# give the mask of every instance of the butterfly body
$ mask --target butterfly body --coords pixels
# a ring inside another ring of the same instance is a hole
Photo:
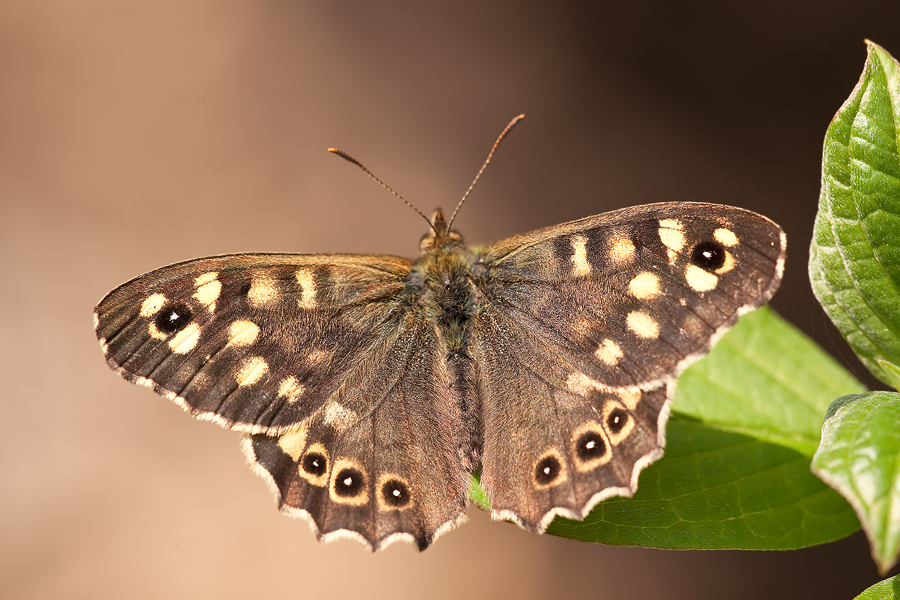
[[[474,387],[475,380],[471,358],[467,353],[470,322],[476,315],[475,254],[467,247],[459,234],[449,230],[441,210],[437,209],[432,219],[432,233],[424,237],[420,245],[420,258],[413,263],[407,281],[410,287],[411,302],[420,305],[424,313],[421,317],[435,324],[441,338],[450,384],[451,397],[460,417],[455,435],[457,449],[461,462],[468,472],[479,467],[481,450],[480,409]]]
[[[403,537],[423,548],[464,517],[471,472],[479,471],[495,517],[511,520],[532,531],[543,531],[556,515],[580,519],[602,498],[635,493],[639,471],[662,454],[665,425],[677,375],[704,354],[740,315],[764,303],[779,285],[784,262],[785,238],[780,228],[764,217],[741,209],[712,204],[666,203],[624,209],[524,234],[476,249],[468,247],[437,210],[415,261],[390,256],[253,254],[212,257],[164,267],[118,287],[103,299],[95,311],[96,330],[110,366],[125,378],[150,387],[196,415],[246,433],[243,447],[253,465],[272,485],[283,511],[310,518],[319,537],[350,535],[376,549]]]

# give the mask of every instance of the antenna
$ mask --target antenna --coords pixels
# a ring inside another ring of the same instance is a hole
[[[380,185],[415,211],[427,222],[436,235],[440,237],[449,231],[460,209],[491,160],[497,148],[517,123],[523,119],[526,115],[520,114],[510,121],[498,137],[474,179],[457,205],[446,227],[445,231],[439,232],[426,215],[397,192],[377,177],[361,162],[344,151],[334,148],[328,148],[328,151],[356,165]]]
[[[520,114],[512,119],[504,129],[496,140],[483,164],[477,173],[474,179],[459,202],[450,219],[447,226],[447,231],[449,231],[461,207],[484,171],[490,162],[499,145],[518,122],[525,118],[525,114]]]
[[[354,164],[363,170],[363,171],[384,188],[411,208],[423,218],[435,232],[435,234],[440,235],[425,214],[385,183],[377,177],[364,165],[360,161],[343,151],[335,148],[328,148],[328,151],[339,156],[344,159]]]

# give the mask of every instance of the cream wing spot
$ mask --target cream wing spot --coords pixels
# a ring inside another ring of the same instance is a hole
[[[590,274],[592,269],[587,259],[587,253],[586,246],[587,240],[582,236],[578,235],[571,238],[571,244],[573,253],[570,259],[572,263],[572,272],[573,276],[580,277],[586,276]]]
[[[638,389],[633,390],[620,391],[618,395],[628,410],[633,412],[636,408],[642,397],[642,392]]]
[[[145,299],[141,306],[140,312],[140,316],[145,317],[150,317],[156,314],[164,306],[168,299],[163,294],[155,293]]]
[[[236,382],[241,387],[252,385],[256,383],[268,372],[269,368],[268,364],[262,357],[254,356],[244,360],[235,375]]]
[[[591,390],[602,389],[602,385],[597,381],[591,378],[583,372],[575,371],[567,377],[566,385],[569,390],[574,393],[585,397]]]
[[[198,276],[195,280],[196,291],[193,297],[199,302],[208,308],[211,312],[215,310],[215,303],[221,292],[222,286],[218,279],[218,272],[210,272]]]
[[[777,260],[776,265],[776,276],[779,280],[782,278],[784,270],[786,254],[786,232],[782,231],[781,232],[779,237],[780,241],[780,247],[781,251],[780,255]]]
[[[196,323],[191,323],[169,340],[168,344],[171,350],[177,354],[185,354],[193,350],[199,340],[201,332],[199,325]]]
[[[307,353],[306,359],[310,366],[319,366],[330,356],[329,352],[322,350],[314,350]]]
[[[248,346],[254,343],[258,338],[260,331],[259,327],[253,322],[246,320],[236,320],[229,327],[229,335],[228,346]]]
[[[253,306],[258,308],[269,304],[277,298],[278,292],[273,281],[267,278],[257,276],[252,278],[250,287],[247,296],[249,303]]]
[[[202,274],[195,279],[195,284],[198,288],[203,285],[217,280],[218,276],[218,272],[208,272],[203,274]]]
[[[635,246],[631,239],[620,233],[612,236],[609,244],[608,255],[610,262],[618,266],[624,266],[629,264],[634,261],[636,250]]]
[[[336,401],[331,401],[325,407],[323,418],[325,423],[332,426],[339,432],[344,430],[357,421],[359,417],[355,411],[348,409]]]
[[[610,366],[615,366],[624,355],[623,351],[617,343],[610,339],[604,339],[595,352],[595,356],[602,362]]]
[[[291,376],[285,378],[279,383],[278,396],[283,398],[290,403],[296,402],[305,390],[305,386],[297,381],[295,377]]]
[[[692,264],[688,264],[685,270],[685,279],[690,287],[697,292],[706,292],[715,289],[718,283],[718,276]]]
[[[307,435],[307,427],[305,423],[296,430],[286,433],[279,437],[278,441],[278,445],[294,462],[298,461],[305,447]]]
[[[734,232],[726,228],[717,228],[713,234],[715,239],[725,246],[732,247],[738,244],[739,240]]]
[[[677,253],[681,251],[685,245],[685,237],[683,231],[683,224],[678,219],[663,219],[659,221],[659,229],[658,231],[661,242],[669,249]]]
[[[295,275],[297,282],[301,289],[301,295],[297,302],[301,308],[311,309],[316,307],[316,290],[313,273],[310,269],[298,269]]]
[[[659,335],[659,324],[654,318],[645,312],[641,311],[633,311],[628,314],[626,321],[627,328],[635,335],[641,338],[648,339],[656,339]]]
[[[659,278],[656,274],[644,271],[638,274],[629,282],[629,291],[631,295],[638,299],[643,300],[651,299],[659,295],[661,292],[659,285]]]

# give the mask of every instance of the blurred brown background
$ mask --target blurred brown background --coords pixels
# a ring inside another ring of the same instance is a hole
[[[0,353],[4,433],[0,447],[0,598],[489,597],[850,598],[878,579],[863,536],[793,553],[671,552],[600,546],[528,534],[470,508],[470,521],[421,555],[403,544],[374,555],[349,540],[320,546],[305,523],[280,516],[266,487],[243,463],[236,434],[193,420],[150,391],[127,384],[106,368],[91,327],[91,308],[109,289],[145,271],[182,259],[234,251],[372,252],[414,255],[426,224],[357,169],[324,151],[334,145],[356,156],[424,211],[456,205],[500,129],[519,111],[528,114],[495,159],[456,224],[475,244],[626,205],[668,200],[724,202],[763,212],[786,227],[791,245],[786,279],[773,304],[781,313],[859,370],[813,300],[806,275],[807,250],[818,193],[822,137],[830,119],[854,86],[864,63],[867,36],[900,56],[900,6],[896,0],[582,3],[502,2],[402,3],[197,0],[143,3],[91,0],[81,2],[9,1],[0,4]]]

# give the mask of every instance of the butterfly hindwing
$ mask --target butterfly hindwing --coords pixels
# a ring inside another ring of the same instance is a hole
[[[632,495],[636,483],[636,464],[643,466],[661,456],[668,411],[667,404],[674,387],[663,386],[650,390],[611,390],[599,388],[589,381],[572,379],[575,367],[549,352],[526,330],[493,308],[484,308],[472,353],[482,367],[482,394],[484,431],[482,483],[491,501],[492,513],[495,517],[512,520],[532,531],[543,531],[557,513],[580,521],[596,502],[614,495]]]
[[[149,386],[201,418],[214,420],[241,431],[277,433],[293,427],[318,409],[377,344],[380,332],[392,332],[398,317],[396,304],[411,263],[403,259],[377,256],[248,254],[206,258],[172,265],[139,277],[109,293],[95,309],[95,327],[110,366],[130,381]]]
[[[399,537],[409,537],[421,550],[428,546],[438,534],[463,518],[469,482],[456,447],[461,418],[450,394],[449,376],[444,365],[442,342],[433,326],[407,313],[399,330],[385,337],[326,404],[296,430],[278,437],[259,434],[245,438],[245,450],[272,483],[283,512],[310,517],[320,538],[351,533],[376,549]]]
[[[476,259],[480,305],[472,325],[473,353],[481,371],[484,438],[482,479],[495,516],[512,519],[532,530],[543,530],[556,513],[579,519],[599,500],[610,495],[633,495],[640,470],[661,455],[673,379],[702,354],[744,313],[765,303],[779,284],[784,258],[784,238],[779,227],[764,217],[739,209],[715,205],[671,203],[625,209],[512,238],[484,248]]]

